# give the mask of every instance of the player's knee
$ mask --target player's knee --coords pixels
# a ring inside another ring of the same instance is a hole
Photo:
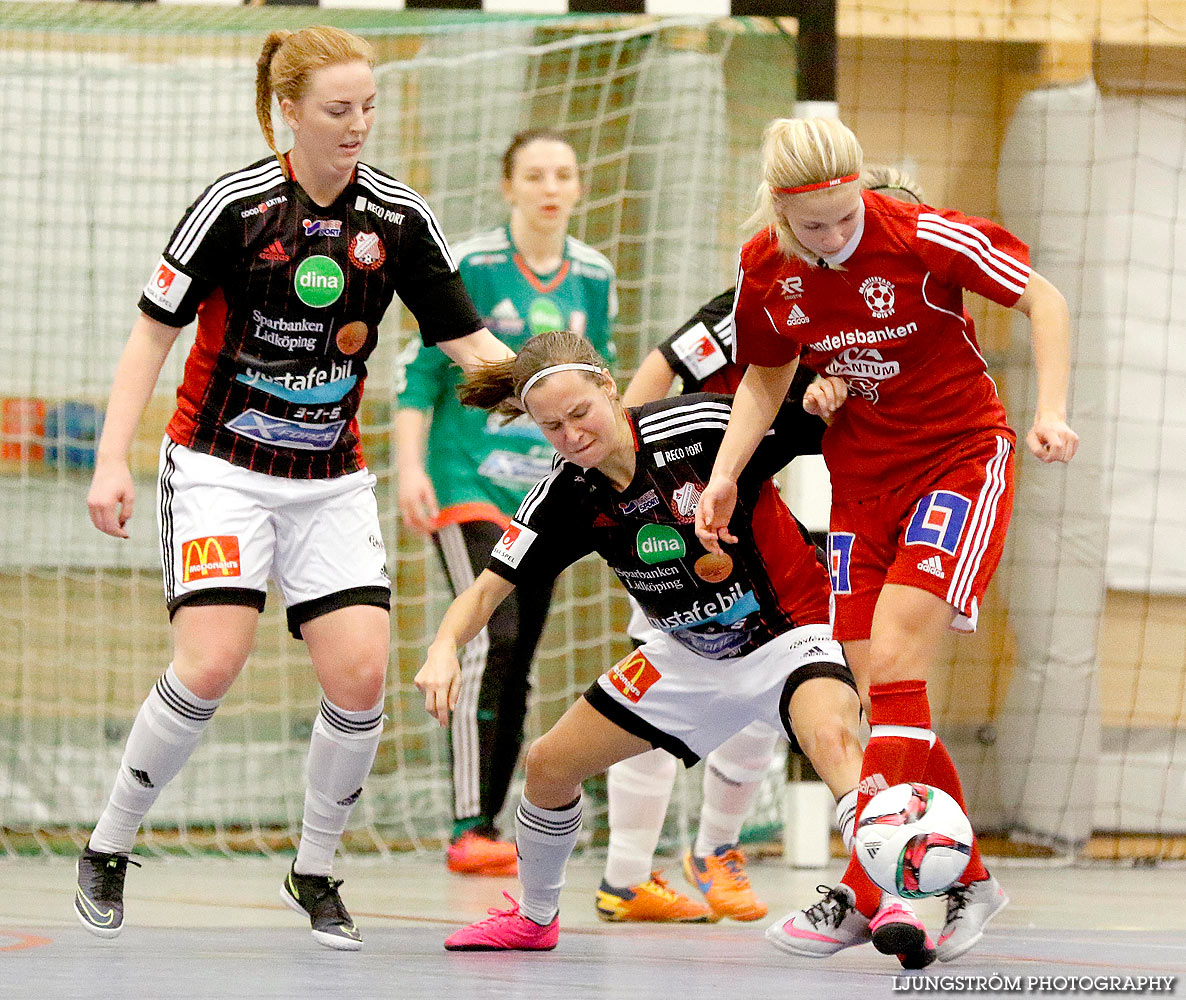
[[[387,665],[384,658],[374,655],[364,655],[360,654],[329,665],[319,665],[318,674],[327,697],[334,704],[348,711],[363,711],[379,703],[385,695]]]
[[[356,664],[349,674],[349,681],[351,700],[356,702],[361,706],[360,710],[371,707],[379,702],[384,697],[386,682],[386,662],[375,658],[368,658]]]
[[[361,710],[379,703],[384,697],[386,676],[385,665],[380,666],[376,665],[361,672],[356,681],[355,694],[356,700],[362,706]]]
[[[215,646],[196,655],[190,651],[174,650],[173,668],[178,678],[188,691],[200,698],[209,699],[221,698],[231,686],[246,663],[247,654],[233,648],[219,648]]]
[[[526,753],[525,768],[527,784],[541,798],[551,799],[558,795],[562,797],[574,786],[579,784],[581,777],[574,777],[571,767],[572,753],[565,753],[563,748],[545,734],[533,742]],[[548,804],[528,795],[529,799],[538,805]]]
[[[859,742],[850,721],[839,713],[833,713],[814,721],[801,732],[797,728],[796,735],[805,753],[817,767],[828,762],[842,762],[854,753],[859,757],[860,751]]]

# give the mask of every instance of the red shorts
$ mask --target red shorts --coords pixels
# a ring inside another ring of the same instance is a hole
[[[886,582],[914,587],[937,595],[953,606],[958,614],[951,627],[968,633],[975,630],[979,604],[1001,557],[1013,505],[1014,483],[1011,441],[1003,436],[994,436],[948,465],[928,470],[924,477],[880,496],[848,502],[833,501],[828,546],[829,567],[835,602],[833,637],[843,641],[869,638],[876,600]]]

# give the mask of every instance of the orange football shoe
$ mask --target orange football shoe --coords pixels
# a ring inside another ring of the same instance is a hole
[[[711,908],[669,888],[658,872],[654,872],[648,882],[625,888],[613,888],[603,880],[596,896],[596,911],[601,920],[614,922],[664,922],[697,923],[714,922],[719,919]]]
[[[446,858],[448,870],[456,873],[492,876],[505,876],[512,877],[517,874],[517,854],[515,844],[482,836],[471,831],[466,832],[448,847]]]
[[[751,921],[763,918],[767,913],[767,905],[756,897],[745,870],[745,855],[735,847],[727,845],[704,859],[698,858],[689,850],[684,857],[683,866],[686,879],[703,893],[709,905],[718,918],[727,917],[740,921]]]

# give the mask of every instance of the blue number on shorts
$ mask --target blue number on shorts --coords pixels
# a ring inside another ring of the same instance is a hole
[[[849,574],[851,555],[855,534],[847,532],[830,532],[828,536],[828,563],[833,594],[851,594],[851,586]]]
[[[971,504],[964,496],[948,491],[940,490],[927,495],[920,500],[906,530],[905,544],[922,544],[939,549],[949,554],[954,554],[963,531]]]

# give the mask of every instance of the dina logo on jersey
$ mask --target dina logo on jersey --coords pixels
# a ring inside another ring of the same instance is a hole
[[[895,287],[889,280],[876,276],[872,276],[865,279],[858,288],[874,318],[884,318],[893,315],[895,300]]]
[[[305,304],[311,307],[320,308],[330,305],[340,297],[345,286],[344,274],[341,267],[332,258],[322,255],[314,255],[302,261],[296,271],[294,278],[294,285],[297,296]]]
[[[644,563],[655,564],[684,557],[686,553],[685,541],[675,529],[667,525],[645,525],[639,531],[636,537],[636,546],[639,557]]]

